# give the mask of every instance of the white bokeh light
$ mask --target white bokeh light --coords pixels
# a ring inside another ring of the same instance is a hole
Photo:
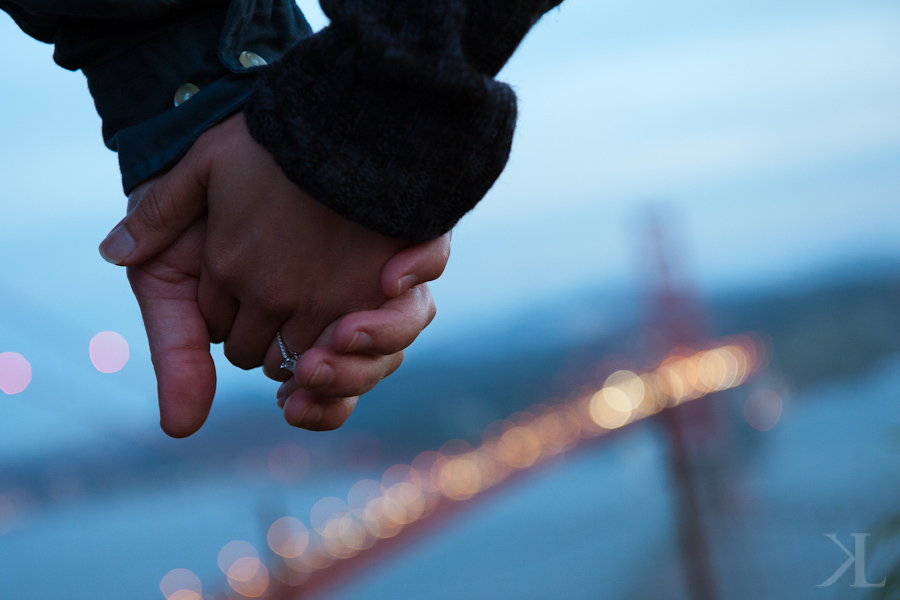
[[[20,393],[26,389],[30,383],[32,378],[32,372],[30,363],[20,354],[13,352],[0,353],[0,390],[9,395]]]
[[[127,342],[120,334],[110,331],[105,331],[94,336],[90,342],[89,351],[92,363],[96,369],[104,373],[113,373],[121,370],[129,360],[129,347]]]

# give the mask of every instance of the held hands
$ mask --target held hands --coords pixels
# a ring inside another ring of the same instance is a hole
[[[440,276],[449,255],[449,234],[431,242],[405,248],[403,243],[363,228],[314,201],[286,179],[269,154],[250,137],[240,114],[207,131],[169,173],[136,189],[129,198],[130,213],[102,243],[101,252],[108,261],[129,266],[129,278],[143,314],[158,382],[162,429],[174,437],[188,436],[200,428],[209,412],[215,389],[215,371],[209,351],[210,342],[224,341],[227,358],[244,369],[264,365],[264,372],[273,379],[290,380],[279,390],[278,399],[290,424],[311,429],[332,429],[341,425],[353,410],[358,396],[399,367],[403,351],[434,317],[434,304],[425,282]],[[302,352],[293,377],[280,367],[283,357],[274,337],[279,330],[292,350]]]

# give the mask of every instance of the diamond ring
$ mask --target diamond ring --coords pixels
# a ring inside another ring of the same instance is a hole
[[[279,330],[275,336],[284,360],[280,366],[280,368],[293,373],[296,363],[300,356],[300,354],[290,349],[284,341],[280,331]]]

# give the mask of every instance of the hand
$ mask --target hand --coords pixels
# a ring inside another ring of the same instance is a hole
[[[304,336],[313,337],[321,349],[328,341],[319,334],[328,318],[401,293],[417,282],[437,278],[445,266],[449,249],[449,236],[404,251],[390,258],[400,244],[345,220],[308,198],[285,179],[266,152],[250,139],[239,118],[219,125],[225,129],[200,140],[177,166],[148,190],[136,190],[132,197],[141,201],[101,245],[101,253],[113,263],[138,266],[128,273],[143,312],[159,381],[162,429],[173,436],[188,436],[200,427],[208,414],[216,384],[204,318],[215,339],[226,339],[226,356],[247,368],[264,353],[267,373],[281,380],[290,375],[278,368],[282,358],[274,342],[273,316],[281,314],[275,307],[293,297],[299,309],[281,329],[295,350],[305,349]],[[343,347],[331,347],[335,353],[359,348],[340,341],[368,328],[373,345],[363,353],[327,355],[336,377],[331,383],[304,382],[317,389],[313,402],[329,405],[316,429],[340,425],[352,409],[342,411],[343,418],[335,418],[336,392],[349,397],[360,393],[394,370],[403,356],[396,351],[408,345],[430,320],[434,309],[426,287],[418,298],[400,299],[388,305],[389,319],[376,310],[331,330]],[[317,261],[316,265],[299,265],[300,276],[290,270],[295,255],[286,256],[278,236],[267,235],[268,225],[284,234],[286,225],[314,230],[297,241]],[[379,281],[361,294],[351,283],[361,270],[365,281],[373,264],[385,264]],[[246,256],[266,258],[263,247],[282,262],[270,261],[265,271],[256,271]],[[207,188],[210,202],[209,236],[195,219],[202,211]],[[261,315],[265,334],[245,325]],[[262,203],[256,212],[265,214],[268,221],[247,208],[249,198]],[[288,410],[285,417],[294,424],[309,424],[309,420],[292,419]],[[253,186],[253,175],[263,178],[261,189]],[[306,216],[302,223],[289,211],[296,210]],[[282,202],[285,195],[297,199],[298,205]],[[211,278],[204,301],[204,274]],[[243,331],[238,328],[238,319],[246,312]],[[228,232],[213,236],[213,225]],[[326,251],[313,252],[319,242]],[[300,361],[307,365],[317,354]],[[225,308],[217,293],[225,294]],[[255,343],[256,352],[244,350]],[[324,275],[328,283],[314,280]]]
[[[319,337],[316,349],[304,354],[298,363],[297,375],[310,373],[310,366],[320,360],[326,360],[336,376],[331,383],[312,387],[316,392],[294,394],[285,412],[285,419],[293,425],[313,429],[332,429],[343,424],[355,406],[358,396],[395,370],[402,360],[402,349],[409,345],[435,315],[434,303],[425,284],[406,289],[412,282],[438,275],[445,264],[449,243],[449,234],[437,240],[408,248],[389,261],[382,274],[383,286],[398,295],[376,310],[345,315],[327,327]],[[202,427],[212,405],[216,384],[215,367],[209,351],[209,335],[197,301],[201,260],[206,224],[201,218],[193,224],[168,248],[150,260],[128,269],[128,276],[142,312],[158,382],[161,428],[172,437],[186,437]],[[305,417],[297,414],[304,406],[314,407]],[[150,186],[146,185],[132,193],[132,201]],[[372,340],[368,348],[360,345],[360,338]]]
[[[435,316],[435,306],[427,284],[414,285],[423,277],[430,280],[439,277],[449,258],[451,236],[449,232],[437,240],[405,249],[390,260],[381,275],[385,294],[392,295],[390,286],[395,286],[396,297],[388,301],[377,310],[352,313],[335,321],[319,336],[313,348],[302,354],[294,371],[294,376],[282,385],[277,394],[278,406],[283,408],[285,420],[293,426],[319,431],[335,429],[341,426],[352,413],[361,394],[368,391],[400,366],[403,358],[403,349],[409,346]]]
[[[209,336],[197,302],[200,262],[198,252],[202,249],[205,225],[201,220],[192,225],[174,244],[152,259],[128,269],[128,276],[142,312],[150,344],[151,356],[157,376],[161,428],[172,437],[186,437],[202,427],[212,405],[216,384],[215,367],[209,351]],[[434,317],[434,305],[425,283],[402,293],[377,310],[350,314],[331,324],[320,337],[314,350],[304,354],[298,363],[297,373],[310,373],[310,365],[319,359],[327,361],[335,376],[332,383],[318,386],[313,393],[293,395],[284,417],[292,425],[319,430],[337,428],[348,418],[361,394],[395,370],[402,360],[402,351]],[[428,260],[437,256],[432,250],[446,241],[442,239],[405,250],[406,255]],[[348,343],[364,332],[373,344],[365,351]],[[385,274],[406,257],[399,256],[387,264]],[[298,415],[305,405],[314,408],[306,415]]]
[[[344,423],[353,411],[360,396],[401,366],[403,351],[431,321],[435,313],[434,303],[426,283],[410,289],[397,298],[389,300],[377,310],[352,313],[341,318],[324,331],[311,349],[301,355],[294,371],[294,377],[283,384],[277,394],[278,405],[283,409],[285,420],[293,426],[319,431],[336,429]]]

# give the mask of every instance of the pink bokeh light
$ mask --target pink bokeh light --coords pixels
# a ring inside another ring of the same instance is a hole
[[[90,343],[89,350],[91,361],[97,370],[104,373],[113,373],[122,369],[129,360],[129,346],[125,339],[118,333],[111,331],[105,331],[94,336]]]
[[[27,388],[31,381],[32,377],[31,365],[22,355],[14,352],[5,352],[0,354],[0,390],[9,395],[20,393]]]

